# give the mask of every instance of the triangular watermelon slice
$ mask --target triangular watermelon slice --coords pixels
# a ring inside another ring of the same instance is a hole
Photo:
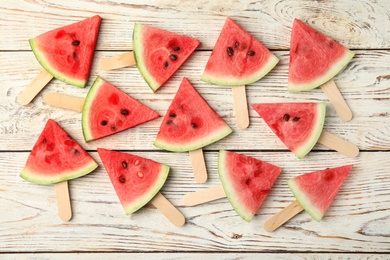
[[[272,187],[282,170],[281,168],[261,160],[248,156],[229,151],[221,150],[220,149],[218,163],[219,175],[227,197],[235,210],[242,218],[249,223],[256,213],[269,193]]]
[[[84,105],[82,115],[82,125],[85,141],[89,141],[94,140],[111,135],[130,128],[152,120],[158,118],[159,114],[109,83],[98,77],[95,81],[87,95]]]
[[[153,91],[154,92],[166,82],[179,68],[188,58],[200,44],[199,40],[151,26],[146,26],[135,22],[133,34],[133,41],[134,55],[138,69],[145,80]]]
[[[40,184],[52,184],[80,177],[85,175],[91,172],[99,166],[92,157],[64,130],[53,120],[49,119],[32,150],[27,160],[25,167],[20,175],[23,179]]]
[[[300,103],[283,103],[261,104],[253,104],[252,106],[272,130],[289,149],[300,159],[304,157],[314,146],[321,135],[325,119],[326,107],[325,103],[306,102]]]
[[[201,79],[204,81],[220,85],[235,86],[249,84],[254,82],[265,76],[278,63],[279,59],[274,55],[260,42],[235,22],[235,21],[228,17],[225,23],[208,61],[204,72]]]
[[[88,81],[99,31],[101,21],[101,17],[97,15],[79,22],[72,24],[47,32],[29,40],[30,45],[40,65],[56,78],[67,83],[80,87],[85,87]]]
[[[301,205],[315,220],[320,221],[328,209],[353,166],[352,164],[334,168],[328,168],[324,170],[309,173],[301,175],[287,181],[289,186],[297,200]]]
[[[343,69],[350,61],[353,57],[354,53],[334,40],[320,33],[305,23],[298,19],[295,19],[293,25],[290,46],[290,58],[288,82],[288,90],[291,92],[303,91],[315,88],[323,84],[331,79]]]
[[[160,163],[142,157],[127,153],[98,148],[97,150],[111,181],[119,199],[127,215],[131,214],[139,209],[149,202],[159,191],[165,182],[169,172],[170,167]]]
[[[233,130],[223,120],[209,105],[190,83],[187,78],[184,78],[161,124],[160,129],[155,140],[154,145],[163,149],[176,152],[181,152],[195,150],[203,147],[219,140],[230,134]]]

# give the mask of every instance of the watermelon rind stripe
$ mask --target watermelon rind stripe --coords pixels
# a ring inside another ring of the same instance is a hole
[[[157,89],[158,89],[160,85],[149,72],[145,63],[144,58],[143,60],[144,49],[142,33],[143,29],[143,25],[139,24],[140,23],[135,23],[134,25],[133,36],[133,48],[135,61],[139,71],[142,76],[154,93]]]
[[[244,205],[237,199],[241,196],[235,192],[235,190],[231,184],[232,182],[229,178],[229,169],[226,167],[227,163],[227,156],[228,152],[224,150],[220,150],[219,152],[218,163],[218,170],[221,181],[222,182],[225,193],[230,203],[239,216],[243,219],[248,222],[250,222],[253,217],[253,213],[252,215],[249,210],[244,207]]]
[[[143,194],[144,195],[132,203],[129,203],[125,205],[123,205],[125,211],[128,216],[141,208],[149,202],[160,190],[164,184],[168,176],[169,170],[170,172],[170,167],[162,164],[160,172],[158,174],[159,178],[154,185],[154,186],[150,187],[147,193]]]
[[[269,58],[268,62],[264,65],[257,71],[251,75],[244,75],[241,77],[231,77],[224,75],[216,75],[205,71],[201,78],[202,81],[224,86],[238,86],[250,84],[255,82],[261,79],[273,69],[279,61],[279,60],[276,56],[272,54]]]
[[[83,88],[87,85],[87,81],[72,78],[68,75],[66,75],[63,73],[55,69],[46,58],[43,51],[41,49],[38,41],[35,37],[29,40],[29,42],[30,46],[36,58],[43,68],[47,71],[54,77],[66,83],[79,87]]]
[[[295,197],[299,203],[305,210],[309,215],[317,221],[319,221],[322,219],[323,215],[319,209],[314,205],[310,199],[300,188],[298,184],[295,180],[296,179],[290,179],[286,181],[288,182],[287,183]]]
[[[335,76],[351,61],[355,54],[355,53],[349,50],[345,53],[344,57],[343,55],[340,59],[332,65],[328,71],[323,75],[311,81],[306,82],[302,83],[295,83],[289,80],[288,85],[288,91],[291,92],[297,92],[310,90],[322,85],[333,78]]]
[[[154,143],[155,146],[169,151],[176,152],[185,152],[195,150],[203,147],[222,139],[228,135],[232,132],[232,130],[228,125],[224,126],[224,127],[209,133],[207,136],[203,136],[202,138],[195,138],[197,139],[191,141],[184,144],[182,143],[172,143],[165,141],[166,140],[156,138],[155,142]]]
[[[68,180],[78,178],[82,176],[86,175],[94,170],[98,167],[98,164],[91,158],[87,163],[76,169],[70,171],[66,170],[59,172],[57,172],[55,176],[51,175],[43,175],[38,172],[34,172],[30,171],[26,166],[19,176],[24,179],[31,182],[39,184],[47,185],[57,183]]]

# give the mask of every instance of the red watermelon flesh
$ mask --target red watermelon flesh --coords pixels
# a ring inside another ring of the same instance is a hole
[[[293,25],[290,46],[290,58],[288,84],[288,90],[292,92],[309,90],[318,87],[331,79],[343,69],[350,61],[353,57],[354,53],[334,40],[319,32],[305,23],[295,18]]]
[[[230,86],[250,84],[264,77],[278,62],[278,58],[274,55],[261,43],[229,17],[228,17],[208,61],[204,72],[201,79],[204,81],[220,85],[226,85]]]
[[[246,221],[250,222],[253,217],[256,213],[269,193],[272,187],[282,170],[281,168],[261,160],[248,156],[228,151],[221,150],[219,153],[219,159],[218,163],[219,173],[225,192],[231,204],[238,214]]]
[[[133,34],[133,42],[134,54],[137,66],[141,74],[150,87],[154,92],[166,82],[179,68],[189,57],[200,44],[199,40],[175,33],[163,30],[155,27],[143,25],[136,23],[135,22]]]
[[[337,194],[339,190],[353,166],[352,164],[334,168],[328,168],[324,170],[309,173],[298,176],[292,179],[288,180],[288,184],[294,195],[303,208],[316,220],[320,221],[330,206]]]
[[[159,114],[114,86],[98,77],[92,86],[85,100],[82,115],[82,124],[85,141],[89,141],[99,139],[133,127],[152,120],[158,118]]]
[[[325,119],[326,103],[304,102],[302,103],[283,103],[261,104],[253,104],[252,106],[272,130],[289,149],[299,158],[303,158],[314,146],[321,135]]]
[[[46,124],[44,129],[40,135],[28,158],[25,166],[20,176],[28,181],[40,184],[51,184],[83,176],[93,171],[98,165],[90,155],[64,130],[53,120],[49,119]]]
[[[101,17],[97,15],[79,22],[49,31],[29,40],[32,49],[37,59],[46,70],[56,78],[67,83],[80,87],[85,87],[88,81],[99,31],[101,21]]]
[[[230,134],[232,130],[223,120],[208,104],[190,83],[187,78],[184,78],[161,124],[160,129],[155,140],[154,145],[163,149],[176,152],[181,152],[195,150],[217,141]]]
[[[111,181],[119,199],[127,215],[131,214],[139,209],[149,202],[159,191],[165,182],[169,172],[169,167],[163,164],[136,155],[99,148],[97,150]]]

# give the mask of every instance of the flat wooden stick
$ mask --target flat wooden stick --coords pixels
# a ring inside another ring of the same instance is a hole
[[[215,200],[226,197],[225,190],[224,192],[223,186],[219,185],[217,186],[216,186],[205,189],[200,190],[186,194],[183,198],[183,202],[185,206],[193,206],[201,204]]]
[[[341,94],[333,79],[321,85],[321,89],[324,91],[330,102],[334,108],[338,116],[345,122],[350,121],[352,118],[352,112],[349,107],[345,100]]]
[[[43,98],[45,103],[51,106],[67,109],[74,110],[80,112],[82,112],[85,99],[77,97],[62,94],[56,93],[47,93]]]
[[[177,210],[175,206],[174,206],[159,192],[151,201],[152,205],[154,205],[161,212],[176,226],[183,226],[185,223],[185,218],[180,211]]]
[[[278,228],[290,219],[302,211],[303,209],[302,207],[296,199],[295,201],[294,201],[282,210],[275,215],[273,216],[264,223],[264,229],[269,232],[272,232]]]
[[[53,77],[51,74],[44,69],[41,69],[39,73],[29,84],[18,96],[17,99],[18,103],[22,105],[26,105],[30,103],[35,97],[50,81]]]
[[[70,198],[68,185],[68,181],[64,181],[55,184],[56,196],[57,200],[58,212],[60,218],[64,221],[69,221],[72,217],[72,212]]]
[[[134,52],[128,52],[122,54],[107,58],[103,59],[101,59],[100,64],[100,68],[103,70],[112,70],[116,69],[135,65],[136,63],[133,53]]]
[[[203,152],[201,148],[200,149],[189,151],[190,158],[194,174],[195,181],[198,183],[204,183],[206,182],[208,177],[204,158]]]
[[[359,148],[355,145],[354,144],[339,137],[330,133],[325,130],[323,130],[321,135],[317,142],[322,144],[345,155],[349,157],[353,158],[359,155]]]
[[[232,88],[234,107],[236,122],[236,124],[239,128],[244,129],[248,127],[249,125],[249,118],[247,100],[246,94],[245,85],[241,86],[233,86]]]

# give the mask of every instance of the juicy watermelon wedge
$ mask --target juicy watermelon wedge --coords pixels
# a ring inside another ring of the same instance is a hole
[[[165,182],[169,172],[170,168],[163,164],[142,157],[127,153],[119,152],[98,148],[97,150],[111,181],[119,199],[127,215],[131,214],[141,208],[151,200],[159,191]]]
[[[99,139],[133,127],[152,120],[158,118],[159,114],[128,95],[114,86],[98,77],[95,81],[88,93],[84,105],[82,115],[82,127],[85,141],[89,141]]]
[[[228,151],[220,150],[218,162],[219,175],[228,199],[235,210],[242,218],[249,223],[256,213],[269,193],[272,187],[282,170],[282,169],[276,166],[252,157]]]
[[[153,91],[154,92],[166,82],[179,68],[189,57],[200,44],[199,40],[175,33],[163,30],[155,27],[143,25],[135,22],[133,34],[133,41],[134,55],[138,69],[145,80]]]
[[[223,120],[208,104],[189,82],[187,78],[184,78],[166,114],[163,119],[155,141],[154,145],[163,149],[176,152],[181,152],[195,150],[204,147],[225,137],[233,131]]]
[[[35,56],[43,68],[45,69],[56,78],[69,84],[80,87],[85,87],[88,81],[99,31],[101,21],[101,17],[97,15],[79,22],[72,24],[47,32],[29,40],[30,45],[33,51]]]
[[[331,79],[337,74],[350,62],[354,55],[354,53],[334,40],[322,34],[303,22],[295,18],[293,25],[290,46],[290,58],[288,82],[288,91],[295,92],[309,90],[318,87]]]
[[[301,175],[287,181],[290,188],[296,198],[301,205],[315,220],[320,221],[328,209],[353,166],[352,164],[344,166],[322,170]]]
[[[53,120],[49,119],[32,150],[28,158],[25,166],[20,175],[22,178],[28,181],[39,184],[51,184],[77,178],[85,175],[91,172],[99,166],[92,157],[64,130]]]
[[[272,130],[289,149],[300,159],[304,157],[314,146],[321,135],[325,119],[326,107],[326,103],[313,103],[307,102],[305,103],[284,103],[262,104],[253,104],[252,106]]]
[[[262,44],[230,18],[228,17],[208,61],[204,72],[201,79],[214,84],[232,86],[243,85],[252,83],[264,77],[278,63],[279,59],[274,55]]]

